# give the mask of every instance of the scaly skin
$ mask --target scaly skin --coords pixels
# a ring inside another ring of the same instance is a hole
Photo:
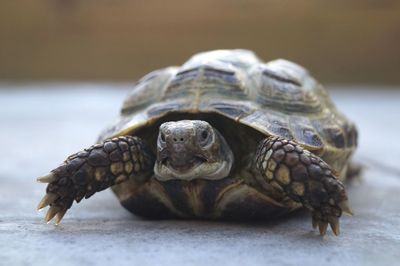
[[[347,204],[347,197],[344,186],[336,177],[330,167],[319,157],[304,149],[297,143],[277,137],[269,137],[260,144],[256,153],[255,166],[267,183],[285,194],[294,201],[300,203],[306,208],[312,212],[312,223],[315,229],[318,225],[321,236],[325,234],[329,222],[335,235],[339,235],[339,219],[343,212],[352,213]]]
[[[146,177],[147,174],[151,174],[154,163],[154,156],[151,154],[143,141],[136,137],[126,136],[119,137],[107,140],[100,144],[96,144],[85,150],[69,156],[62,165],[55,169],[48,175],[37,179],[41,182],[49,183],[46,190],[47,193],[39,204],[38,209],[51,205],[45,219],[47,223],[56,216],[56,224],[59,223],[66,212],[72,205],[73,201],[79,202],[84,198],[89,198],[95,193],[103,190],[111,186],[122,182],[130,178],[135,178]]]

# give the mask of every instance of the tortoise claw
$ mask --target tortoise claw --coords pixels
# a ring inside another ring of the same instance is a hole
[[[339,218],[335,217],[331,217],[329,220],[329,223],[332,230],[335,235],[338,236],[340,233]]]
[[[62,208],[58,206],[51,206],[48,211],[45,218],[45,222],[48,223],[53,219],[56,214],[62,210]]]
[[[51,183],[57,180],[57,178],[54,174],[50,173],[50,174],[37,178],[37,181],[43,183]]]
[[[312,225],[313,229],[316,229],[318,226],[318,222],[316,218],[312,217]]]
[[[59,196],[57,194],[49,192],[43,197],[38,206],[37,209],[40,210],[44,208],[54,202]]]
[[[345,200],[341,202],[337,205],[342,209],[340,210],[344,211],[342,212],[350,216],[353,216],[353,213],[350,207],[349,208],[349,204],[347,200]]]
[[[323,236],[325,235],[327,231],[328,223],[323,221],[319,221],[318,224],[320,235]]]
[[[64,210],[62,210],[56,214],[55,224],[58,225],[59,225],[62,219],[67,211],[65,208]]]

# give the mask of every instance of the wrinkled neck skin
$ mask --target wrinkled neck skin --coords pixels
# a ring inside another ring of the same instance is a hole
[[[175,180],[184,180],[189,181],[197,179],[216,180],[224,178],[229,175],[234,159],[232,151],[221,134],[207,122],[199,120],[183,120],[175,122],[166,122],[160,126],[157,142],[157,159],[154,168],[155,177],[160,181]]]

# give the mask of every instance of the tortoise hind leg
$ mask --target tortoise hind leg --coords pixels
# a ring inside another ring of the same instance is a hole
[[[71,206],[74,200],[78,203],[84,198],[88,198],[97,192],[101,191],[111,186],[125,181],[131,178],[146,179],[153,172],[154,157],[150,152],[143,141],[136,137],[126,136],[106,140],[102,143],[96,144],[85,150],[69,156],[62,165],[51,171],[51,173],[43,177],[38,178],[38,182],[49,183],[46,190],[46,194],[38,206],[39,210],[49,205],[50,207],[45,218],[47,223],[56,216],[56,225],[60,222],[66,212]]]
[[[312,212],[312,223],[314,228],[318,227],[321,235],[325,235],[328,223],[329,223],[335,235],[339,235],[339,219],[343,211],[351,214],[351,211],[347,204],[347,197],[344,186],[337,178],[329,166],[317,156],[304,149],[297,143],[277,137],[270,137],[262,141],[256,153],[255,160],[255,169],[262,178],[273,187],[285,194],[292,200],[301,204]]]

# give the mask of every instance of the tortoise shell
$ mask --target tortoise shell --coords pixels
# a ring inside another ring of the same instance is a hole
[[[305,148],[321,157],[335,170],[343,177],[346,170],[348,159],[356,147],[357,133],[355,126],[344,117],[336,108],[330,99],[325,89],[302,67],[292,62],[280,59],[264,63],[252,52],[246,50],[218,50],[196,54],[180,67],[170,67],[152,72],[142,78],[130,93],[124,102],[119,121],[101,134],[100,140],[119,135],[132,135],[144,128],[154,127],[164,117],[174,114],[207,114],[225,117],[236,123],[252,128],[265,136],[279,136],[298,142]]]

